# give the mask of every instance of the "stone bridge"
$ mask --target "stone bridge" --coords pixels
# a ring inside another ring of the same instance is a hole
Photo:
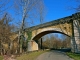
[[[24,30],[25,32],[24,36],[28,39],[27,40],[31,41],[33,42],[29,42],[29,48],[30,47],[31,47],[30,50],[38,50],[38,44],[35,42],[32,41],[37,41],[39,39],[43,36],[50,33],[59,33],[64,34],[70,37],[71,37],[71,43],[72,51],[75,52],[80,52],[80,13],[79,12],[74,14],[73,14],[70,16],[55,20],[53,20],[53,21],[42,24],[28,28]],[[33,43],[33,45],[30,44],[31,43]]]

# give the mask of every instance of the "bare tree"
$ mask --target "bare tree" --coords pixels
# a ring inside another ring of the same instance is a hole
[[[12,35],[11,29],[12,31],[12,26],[10,25],[11,19],[6,13],[4,16],[0,21],[0,50],[1,50],[0,52],[1,54],[3,49],[4,51],[3,45],[5,48],[6,43],[8,45],[7,49],[8,48],[7,50],[9,49],[10,39],[11,34]],[[6,51],[6,52],[7,52],[7,51]]]
[[[62,34],[62,38],[64,36],[66,38],[62,39],[58,39],[60,38],[58,36],[54,36],[52,33],[51,35],[47,36],[45,41],[43,41],[43,47],[56,49],[65,48],[70,48],[70,37],[63,35]],[[49,38],[49,36],[50,36],[50,37]]]
[[[50,43],[49,36],[45,36],[46,40],[45,38],[45,42],[44,40],[42,46],[43,44],[43,48],[50,48]]]
[[[15,0],[15,5],[16,9],[19,13],[19,14],[21,17],[21,22],[22,20],[19,33],[19,42],[20,40],[20,38],[21,37],[21,39],[22,42],[24,40],[22,38],[23,38],[25,37],[22,37],[21,36],[25,36],[24,35],[24,31],[23,31],[25,27],[26,24],[24,23],[25,21],[30,22],[31,20],[30,19],[32,19],[31,15],[32,17],[32,13],[34,13],[35,12],[35,15],[36,13],[35,11],[37,11],[35,9],[37,8],[34,6],[39,5],[39,1],[41,0]],[[22,50],[22,43],[21,41],[20,44],[20,53]],[[27,18],[31,18],[29,19]],[[18,2],[18,3],[17,4],[17,2]]]
[[[80,12],[80,0],[69,0],[69,1],[74,3],[74,5],[69,6],[68,9],[70,10],[74,10],[76,12]],[[74,6],[75,5],[77,6]]]
[[[39,5],[37,5],[38,7],[37,6],[38,12],[38,13],[41,25],[44,21],[45,13],[46,13],[45,6],[43,0],[40,0]]]
[[[77,11],[80,12],[80,0],[75,0],[75,1],[77,4],[77,6],[73,8]]]

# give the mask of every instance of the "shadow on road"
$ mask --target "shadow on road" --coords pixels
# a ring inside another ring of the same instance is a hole
[[[52,49],[54,48],[50,49],[50,50],[54,50],[64,52],[70,52],[72,50],[70,49]]]

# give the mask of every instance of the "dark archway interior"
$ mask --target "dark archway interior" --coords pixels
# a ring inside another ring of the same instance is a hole
[[[39,39],[43,36],[50,33],[60,33],[70,37],[70,36],[64,33],[57,31],[46,31],[42,32],[35,36],[32,40],[36,40],[35,41]]]

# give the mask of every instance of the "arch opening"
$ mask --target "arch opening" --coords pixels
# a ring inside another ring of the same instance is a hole
[[[43,36],[47,34],[54,33],[60,33],[65,35],[69,37],[70,37],[70,36],[62,32],[53,30],[47,30],[49,31],[44,31],[38,34],[31,39],[34,40],[38,40]]]
[[[55,39],[53,38],[57,38],[56,36],[53,35],[53,37],[52,35],[53,39],[52,40],[51,37],[51,35],[49,39],[46,39],[49,37],[44,38],[45,36],[45,35],[49,34],[47,35],[52,34],[56,33],[59,34],[60,34],[64,36],[66,36],[70,38],[70,36],[64,33],[59,31],[49,30],[50,31],[45,31],[40,33],[36,35],[33,39],[38,45],[38,49],[44,49],[42,50],[47,49],[53,49],[65,51],[71,51],[71,44],[70,39],[66,40],[64,39],[65,37],[64,38],[63,36],[62,39],[60,39],[59,38],[62,38],[61,37],[60,37],[57,39]],[[46,47],[45,45],[46,43]],[[67,39],[68,38],[66,38],[66,39]],[[64,42],[64,40],[65,40],[65,41]],[[67,42],[67,43],[66,44],[66,42]],[[64,48],[65,48],[65,49],[64,50]],[[63,39],[63,41],[62,40]]]

